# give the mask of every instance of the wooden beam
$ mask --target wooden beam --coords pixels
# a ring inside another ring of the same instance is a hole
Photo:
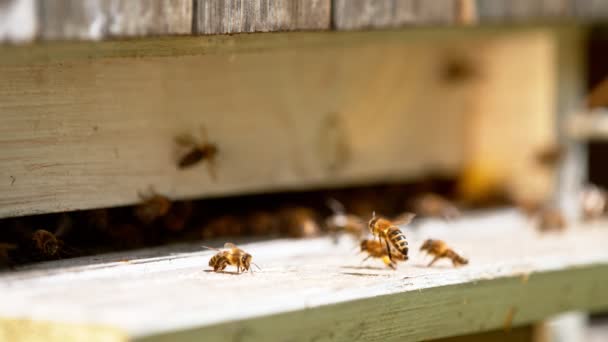
[[[559,313],[572,310],[598,311],[608,308],[605,285],[608,281],[608,258],[605,252],[608,235],[605,221],[582,225],[572,225],[563,233],[539,235],[526,219],[511,211],[471,215],[451,224],[435,221],[422,221],[417,229],[405,229],[410,247],[410,260],[394,271],[387,268],[378,259],[362,262],[363,256],[356,253],[357,243],[346,236],[335,245],[329,237],[307,240],[281,240],[239,244],[263,270],[252,274],[221,274],[208,272],[208,260],[214,254],[197,245],[166,246],[158,249],[97,256],[39,264],[0,275],[0,288],[2,295],[0,332],[12,318],[109,327],[123,331],[128,337],[143,341],[240,340],[284,340],[287,335],[296,341],[316,339],[339,340],[424,340],[528,325]],[[470,265],[454,269],[446,259],[430,269],[425,266],[430,260],[417,250],[425,238],[441,238],[470,259]]]
[[[138,202],[138,192],[151,186],[174,199],[264,191],[273,191],[407,180],[432,172],[456,173],[461,170],[465,159],[466,118],[480,86],[486,86],[488,98],[503,97],[500,107],[511,101],[501,79],[526,78],[516,89],[535,101],[518,100],[518,111],[508,112],[515,118],[534,117],[550,109],[535,99],[543,98],[552,80],[536,70],[550,63],[550,53],[543,53],[553,37],[551,31],[521,31],[501,50],[504,33],[388,32],[275,34],[271,35],[167,39],[77,44],[71,43],[1,48],[0,71],[6,81],[0,84],[0,217],[130,204]],[[219,145],[217,180],[210,177],[205,163],[188,171],[176,168],[175,136],[186,133],[198,135],[202,124],[207,128],[211,140]],[[472,77],[454,81],[445,71],[454,61],[472,64]],[[529,51],[526,63],[510,64],[509,56],[517,59],[522,51]],[[510,72],[497,72],[506,66],[491,61],[501,55]]]

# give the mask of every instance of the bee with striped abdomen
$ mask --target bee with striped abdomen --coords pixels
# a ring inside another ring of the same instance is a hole
[[[428,267],[432,266],[435,262],[442,258],[447,258],[451,260],[454,266],[460,266],[468,264],[468,260],[457,253],[447,246],[447,245],[444,241],[433,239],[427,239],[423,244],[419,250],[424,251],[434,256],[433,260],[428,264]]]
[[[369,222],[369,228],[372,234],[379,239],[380,242],[384,240],[390,261],[394,260],[391,251],[391,246],[395,248],[400,253],[407,258],[408,250],[408,244],[405,235],[398,226],[409,224],[415,216],[412,212],[407,215],[402,215],[400,221],[393,222],[384,218],[376,216],[374,211],[372,219]]]
[[[362,261],[364,261],[370,258],[381,258],[385,265],[393,269],[396,269],[396,261],[405,261],[409,258],[407,256],[400,253],[392,254],[393,259],[391,260],[388,255],[388,251],[386,247],[380,242],[373,240],[366,239],[362,240],[360,244],[361,252],[365,252],[369,255]]]
[[[259,268],[256,264],[252,262],[252,256],[236,246],[232,243],[228,242],[224,244],[225,251],[210,247],[205,247],[219,252],[209,260],[209,266],[213,267],[214,272],[222,272],[228,265],[237,266],[237,274],[246,271],[250,271],[250,266],[252,264]]]

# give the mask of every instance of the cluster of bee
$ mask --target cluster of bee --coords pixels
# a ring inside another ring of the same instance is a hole
[[[416,215],[412,213],[405,213],[399,216],[398,220],[394,221],[378,216],[374,212],[372,217],[367,224],[356,215],[346,213],[342,204],[335,200],[331,199],[328,204],[335,212],[325,220],[328,231],[335,238],[337,234],[347,234],[360,241],[359,243],[360,251],[368,254],[364,260],[371,258],[381,259],[388,268],[396,269],[398,262],[404,262],[408,260],[408,243],[405,235],[400,226],[409,224]],[[225,243],[225,250],[220,250],[209,260],[209,265],[216,272],[223,272],[227,265],[235,266],[238,272],[250,270],[252,256],[231,243]],[[450,259],[455,267],[468,264],[468,260],[460,255],[448,246],[444,241],[433,239],[427,239],[419,249],[435,257],[428,265],[429,267],[442,258]],[[371,234],[371,238],[366,237]]]

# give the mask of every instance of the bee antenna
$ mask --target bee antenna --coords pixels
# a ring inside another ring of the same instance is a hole
[[[206,248],[211,250],[220,251],[219,249],[212,247],[202,245],[202,247]]]

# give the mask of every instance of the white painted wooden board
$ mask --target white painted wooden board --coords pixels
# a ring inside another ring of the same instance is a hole
[[[534,151],[552,138],[554,52],[554,32],[542,29],[513,32],[496,31],[483,33],[434,31],[402,32],[304,33],[164,39],[93,43],[66,43],[0,48],[0,153],[0,217],[133,204],[139,201],[138,192],[150,186],[174,199],[412,180],[429,173],[459,174],[467,161],[498,174],[495,178],[509,185],[532,177],[518,177],[519,172],[528,173]],[[185,133],[198,134],[201,124],[207,127],[210,140],[218,145],[217,181],[211,178],[204,163],[189,170],[177,170],[174,137]],[[454,61],[472,64],[476,74],[469,79],[453,81],[444,79],[446,66]],[[522,136],[521,126],[527,127],[527,134]]]
[[[0,275],[0,331],[10,326],[13,318],[110,327],[139,339],[180,341],[237,339],[242,340],[343,340],[357,338],[369,340],[421,340],[502,328],[509,312],[515,310],[513,321],[515,326],[537,321],[559,312],[578,309],[595,311],[608,308],[606,285],[608,281],[608,226],[605,221],[573,227],[563,233],[540,235],[517,213],[511,211],[477,214],[451,224],[428,220],[417,230],[407,230],[411,260],[394,271],[385,268],[378,259],[362,263],[363,256],[356,254],[357,243],[345,237],[335,246],[328,237],[309,240],[281,240],[242,244],[263,270],[252,274],[233,275],[210,273],[207,263],[213,253],[195,245],[167,247],[155,250],[121,253],[47,263]],[[470,265],[455,270],[448,261],[439,261],[433,269],[423,266],[430,260],[416,251],[423,240],[430,237],[443,239],[471,260]]]

